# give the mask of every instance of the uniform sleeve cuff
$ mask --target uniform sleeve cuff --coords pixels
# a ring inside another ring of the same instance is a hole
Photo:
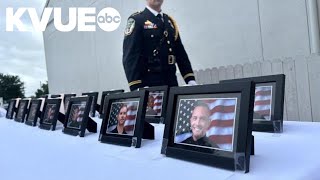
[[[140,80],[135,80],[137,81],[133,81],[129,83],[130,91],[134,91],[138,89],[139,88],[143,87],[142,81]]]
[[[195,81],[195,77],[193,73],[189,73],[183,76],[184,81],[185,79],[186,85],[189,81],[193,81],[191,80]]]

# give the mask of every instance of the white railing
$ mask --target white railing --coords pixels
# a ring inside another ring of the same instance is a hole
[[[300,56],[292,58],[286,58],[269,61],[258,61],[253,63],[249,63],[217,67],[203,70],[196,70],[195,74],[198,84],[210,84],[217,83],[221,80],[250,77],[277,74],[286,74],[285,96],[284,115],[284,120],[301,121],[313,121],[320,122],[320,56],[313,55],[308,57]],[[178,75],[178,80],[180,85],[184,84],[184,83],[180,75]]]

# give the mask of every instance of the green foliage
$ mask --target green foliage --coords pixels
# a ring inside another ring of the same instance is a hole
[[[7,75],[0,73],[0,97],[3,97],[4,101],[11,100],[9,99],[16,98],[23,98],[25,97],[24,86],[24,82],[21,81],[19,76]]]
[[[49,94],[48,85],[48,81],[45,83],[41,84],[41,86],[39,90],[38,88],[35,94],[36,97],[39,98],[43,95]]]

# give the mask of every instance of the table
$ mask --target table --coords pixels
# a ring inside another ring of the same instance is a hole
[[[306,179],[320,179],[320,123],[302,122],[284,122],[284,134],[260,133],[254,131],[255,139],[255,155],[251,157],[250,172],[245,174],[212,167],[166,157],[160,154],[164,125],[154,124],[156,137],[154,141],[148,140],[143,140],[141,149],[105,144],[98,142],[98,134],[86,134],[85,138],[69,136],[62,133],[62,125],[59,125],[56,131],[47,131],[0,117],[0,179],[7,180],[17,180],[21,179],[40,180],[70,180],[70,179],[81,180],[131,179],[129,180],[142,179],[160,180],[169,179],[179,179],[216,180],[223,179],[234,180],[243,179],[247,180],[254,179],[277,179],[281,180]],[[101,120],[96,118],[98,125],[101,125]]]

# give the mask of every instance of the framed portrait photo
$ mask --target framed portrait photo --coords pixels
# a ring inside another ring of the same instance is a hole
[[[118,90],[103,91],[102,93],[100,105],[100,109],[99,111],[102,116],[103,116],[102,114],[104,113],[104,109],[106,102],[105,104],[107,96],[112,95],[110,94],[114,94],[123,93],[125,91],[122,89]]]
[[[17,111],[16,115],[14,120],[18,122],[19,122],[23,123],[25,119],[27,112],[28,112],[29,100],[23,99],[24,100],[20,100]]]
[[[32,126],[36,126],[38,121],[38,119],[40,116],[40,109],[42,101],[43,100],[32,100],[30,104],[30,106],[27,117],[25,123],[26,124]]]
[[[84,95],[91,96],[92,98],[92,99],[90,107],[90,111],[89,116],[91,117],[95,117],[95,113],[97,109],[97,104],[98,94],[100,93],[96,92],[91,92],[87,93],[82,93],[82,95]]]
[[[44,106],[40,120],[40,123],[39,128],[46,130],[50,130],[54,131],[56,129],[58,118],[59,120],[59,112],[61,104],[61,99],[57,99],[47,99]]]
[[[6,116],[7,119],[13,119],[14,112],[16,111],[16,106],[17,100],[15,99],[13,99],[9,101],[9,103]]]
[[[70,100],[65,117],[64,127],[63,132],[66,134],[77,136],[78,134],[80,137],[84,137],[87,128],[89,132],[93,132],[93,133],[97,132],[97,125],[89,116],[89,114],[92,102],[92,96],[84,96],[82,97],[72,97]]]
[[[255,85],[254,113],[253,116],[253,130],[263,132],[283,132],[283,110],[284,102],[285,80],[285,74],[280,74],[278,75],[264,76],[239,79],[221,81],[220,83],[230,83],[248,81],[253,81]]]
[[[145,124],[144,119],[147,99],[147,95],[148,91],[144,90],[140,91],[118,94],[113,94],[108,96],[105,102],[106,103],[105,112],[101,128],[100,133],[99,141],[107,143],[115,144],[125,146],[133,146],[137,148],[141,147],[141,140],[145,134],[146,139],[152,139],[152,133],[154,139],[154,129],[152,130],[153,126],[149,124]],[[149,132],[149,136],[147,135]]]
[[[76,97],[76,94],[64,94],[64,101],[63,99],[64,109],[65,113],[66,113],[70,99],[73,97]]]
[[[235,86],[227,84],[221,84],[207,85],[188,87],[175,87],[171,88],[168,102],[165,129],[163,143],[161,152],[167,156],[187,160],[231,170],[249,171],[250,154],[251,154],[253,102],[250,102],[254,95],[253,86],[251,82],[246,82],[242,83],[237,83]]]
[[[149,91],[147,105],[146,110],[146,114],[145,121],[146,121],[150,123],[164,123],[165,116],[166,112],[167,99],[168,91],[169,91],[168,86],[160,86],[156,87],[152,87],[148,88],[145,89]]]

